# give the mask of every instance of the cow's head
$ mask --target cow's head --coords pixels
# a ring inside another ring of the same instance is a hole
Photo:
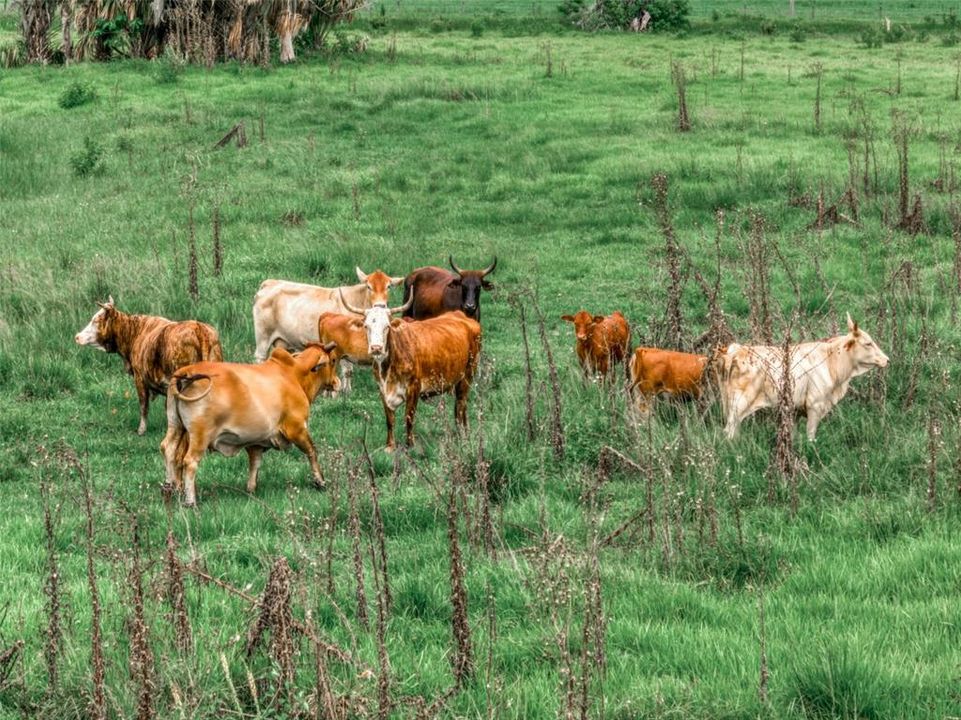
[[[450,281],[449,287],[460,291],[461,297],[461,310],[470,318],[480,321],[480,294],[482,289],[492,290],[493,285],[485,279],[487,275],[494,271],[497,261],[495,256],[492,262],[487,268],[478,271],[462,270],[454,262],[452,256],[449,257],[450,266],[458,276]]]
[[[300,352],[293,356],[301,375],[302,386],[308,398],[312,401],[320,392],[337,393],[340,388],[340,382],[336,371],[341,352],[336,343],[332,342],[325,345],[317,343],[310,343]]]
[[[77,344],[96,348],[105,352],[115,352],[116,348],[113,337],[112,325],[117,312],[111,295],[106,303],[98,303],[99,309],[93,316],[88,324],[74,337]]]
[[[356,308],[348,303],[341,292],[341,301],[349,311],[364,317],[364,328],[366,333],[369,353],[375,361],[380,362],[387,356],[387,341],[390,328],[395,324],[399,324],[401,320],[392,320],[392,315],[404,312],[413,302],[413,293],[411,290],[410,296],[404,304],[390,309],[386,304],[376,305],[367,309]]]
[[[595,324],[605,320],[604,316],[598,315],[592,315],[586,311],[582,310],[573,315],[562,315],[561,319],[574,324],[576,339],[580,342],[587,342],[593,333]]]
[[[404,277],[392,277],[378,269],[369,274],[364,273],[358,266],[355,269],[358,279],[361,283],[366,285],[367,296],[371,306],[378,305],[387,305],[388,299],[388,292],[390,288],[403,283]]]
[[[861,375],[874,367],[885,368],[889,361],[888,356],[879,348],[870,335],[859,327],[848,313],[847,318],[849,332],[845,339],[844,349],[849,355],[854,369],[853,376]]]

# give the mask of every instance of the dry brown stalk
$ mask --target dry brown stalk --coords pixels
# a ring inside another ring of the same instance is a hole
[[[529,296],[536,314],[539,333],[548,366],[548,370],[551,393],[551,444],[555,458],[562,461],[565,451],[565,442],[560,385],[555,361],[548,337],[545,320],[535,296],[531,292]]]
[[[684,281],[681,272],[682,251],[673,226],[668,199],[668,177],[662,173],[657,173],[651,177],[651,186],[654,192],[654,209],[665,243],[665,259],[669,280],[667,292],[667,302],[665,312],[665,321],[667,332],[666,342],[668,347],[678,350],[684,348],[681,305]]]
[[[224,147],[234,140],[238,148],[244,148],[247,144],[244,122],[241,122],[234,125],[215,145],[213,149],[219,149]]]
[[[758,602],[759,644],[759,683],[758,694],[760,702],[766,705],[768,701],[768,694],[769,674],[766,650],[766,637],[764,603],[763,584],[759,587]]]
[[[771,245],[766,237],[766,221],[760,213],[752,211],[750,215],[751,227],[744,249],[744,254],[747,260],[747,276],[744,292],[749,304],[749,320],[754,337],[763,343],[769,345],[773,343],[773,330],[772,303],[770,285]]]
[[[174,629],[175,645],[180,652],[185,654],[190,652],[193,644],[192,633],[189,618],[186,607],[182,565],[176,553],[177,547],[176,540],[172,531],[168,531],[166,543],[166,561],[167,599],[171,607],[171,623]]]
[[[448,540],[450,563],[450,598],[452,609],[452,629],[455,647],[451,657],[454,685],[460,688],[474,677],[474,661],[470,627],[468,620],[468,599],[464,583],[465,571],[458,538],[457,487],[456,477],[452,476],[447,504],[448,526]]]
[[[360,524],[357,505],[357,481],[355,469],[350,468],[347,477],[347,483],[349,514],[348,522],[351,535],[355,584],[355,594],[357,605],[357,618],[364,630],[369,630],[368,602],[365,588],[364,567],[361,545],[361,537]]]
[[[798,460],[795,454],[793,440],[795,420],[794,391],[792,367],[791,327],[789,324],[781,348],[783,359],[778,383],[777,420],[777,432],[769,469],[768,502],[773,505],[777,496],[777,477],[787,479],[791,487],[791,515],[796,515],[798,508],[797,486],[796,477],[798,469]],[[773,367],[770,372],[776,371]]]
[[[494,539],[494,530],[490,507],[490,491],[489,487],[490,475],[490,463],[486,460],[484,451],[483,412],[478,404],[478,415],[475,430],[478,442],[475,469],[479,492],[479,502],[480,506],[476,514],[479,534],[485,551],[490,558],[497,561],[497,554]]]
[[[188,288],[191,298],[196,302],[199,298],[198,263],[195,233],[194,212],[194,202],[191,197],[188,210]]]
[[[293,634],[294,626],[292,611],[292,572],[286,557],[279,557],[275,561],[270,571],[264,591],[258,603],[258,617],[248,633],[245,649],[246,654],[249,658],[262,641],[265,631],[271,634],[267,652],[277,667],[277,678],[274,690],[273,704],[278,707],[284,706],[292,710],[294,706],[295,680],[295,668],[294,661],[295,647]]]
[[[527,438],[530,443],[536,439],[536,427],[534,419],[534,407],[533,374],[530,349],[527,332],[527,327],[524,302],[519,302],[521,332],[523,343],[525,362],[525,420],[527,432]],[[961,280],[958,287],[961,288]]]
[[[937,508],[937,472],[938,456],[942,444],[941,435],[941,425],[932,407],[929,411],[927,427],[928,445],[928,455],[926,465],[928,482],[927,487],[927,508],[929,512],[934,512]]]
[[[691,126],[686,100],[686,80],[683,66],[677,62],[672,62],[671,70],[673,83],[677,94],[678,106],[678,111],[677,130],[680,132],[690,132]]]
[[[143,583],[143,572],[138,518],[134,515],[131,519],[132,540],[131,545],[132,561],[128,579],[131,595],[132,617],[127,626],[130,638],[130,670],[137,688],[137,720],[150,720],[155,717],[154,700],[155,687],[154,672],[155,662],[149,639],[149,628],[146,619],[145,597]]]
[[[46,599],[47,623],[44,632],[44,656],[47,667],[48,683],[48,691],[52,693],[57,691],[59,683],[59,659],[63,644],[63,634],[61,608],[62,600],[59,562],[57,554],[56,533],[59,526],[61,504],[52,505],[50,486],[43,469],[40,480],[40,494],[43,508],[46,567],[44,594]],[[45,448],[41,447],[40,452],[46,465],[50,458]]]
[[[91,604],[91,663],[93,692],[91,697],[90,716],[95,720],[106,720],[107,714],[105,689],[104,685],[105,675],[105,667],[102,631],[101,604],[94,561],[95,554],[94,535],[94,503],[92,485],[81,464],[74,454],[75,467],[81,483],[84,497],[86,556],[87,577]]]
[[[730,344],[735,339],[721,305],[721,290],[722,266],[721,241],[724,232],[725,216],[723,209],[718,209],[716,213],[715,256],[715,275],[713,285],[708,283],[687,254],[687,263],[708,304],[708,329],[693,342],[693,348],[697,350],[704,348],[712,349]]]
[[[385,613],[389,615],[393,606],[393,598],[390,586],[384,524],[379,502],[379,491],[376,481],[375,469],[369,451],[366,440],[366,424],[362,443],[365,460],[367,466],[370,485],[372,512],[372,527],[377,546],[377,563],[374,570],[379,570],[381,577],[380,583],[384,597],[384,605]]]
[[[812,73],[816,79],[816,92],[814,106],[814,123],[816,132],[820,133],[822,129],[821,118],[821,91],[823,72],[823,65],[820,63],[815,63],[812,69]]]
[[[214,206],[212,213],[212,235],[213,257],[213,274],[218,277],[222,275],[223,265],[223,250],[221,236],[221,229],[220,210],[219,206]]]

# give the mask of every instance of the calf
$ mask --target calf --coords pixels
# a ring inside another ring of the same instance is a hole
[[[618,310],[608,316],[593,315],[583,310],[574,315],[562,315],[561,319],[574,324],[576,341],[575,352],[586,377],[598,372],[603,378],[609,375],[613,364],[622,362],[626,356],[629,348],[630,331],[627,321]]]
[[[293,355],[278,347],[266,362],[254,365],[231,363],[204,362],[182,368],[175,373],[167,393],[168,430],[160,448],[165,460],[167,486],[185,490],[185,505],[192,506],[196,503],[195,478],[198,464],[208,449],[229,457],[244,449],[249,458],[248,492],[254,493],[263,452],[272,448],[285,449],[294,443],[308,458],[315,484],[322,489],[324,481],[308,426],[309,406],[321,390],[337,390],[336,364],[340,352],[332,345],[311,344],[300,353]]]
[[[659,395],[666,395],[681,399],[698,399],[702,391],[702,377],[708,360],[706,356],[639,346],[634,352],[629,363],[629,393],[640,416],[645,417],[649,414],[653,399]]]
[[[153,396],[165,393],[171,376],[181,367],[197,362],[222,360],[222,350],[217,331],[209,325],[195,321],[174,322],[162,317],[127,314],[116,309],[112,296],[104,303],[97,303],[100,307],[86,327],[75,336],[76,343],[93,347],[105,352],[120,354],[127,371],[133,378],[140,405],[140,421],[137,432],[141,436],[146,431],[150,400]]]
[[[889,359],[868,334],[847,316],[849,333],[822,341],[802,343],[790,347],[790,377],[793,388],[792,399],[795,410],[807,416],[807,438],[814,442],[820,420],[846,395],[851,380],[875,367],[886,368]],[[784,354],[782,346],[745,346],[733,344],[720,351],[716,366],[723,408],[727,419],[725,431],[728,438],[735,437],[743,420],[763,408],[776,407],[784,375]]]
[[[258,361],[264,360],[273,347],[282,347],[293,351],[301,349],[311,342],[317,342],[317,319],[322,312],[344,313],[347,309],[340,298],[347,298],[353,306],[365,308],[379,303],[386,305],[388,301],[388,290],[403,281],[403,277],[391,277],[379,270],[366,275],[358,266],[356,272],[360,284],[338,288],[328,288],[282,280],[264,280],[255,296],[253,306],[253,316],[256,347],[255,356]]]
[[[405,403],[406,439],[408,447],[414,443],[413,427],[417,405],[420,398],[453,392],[455,396],[455,419],[460,426],[467,426],[467,398],[480,353],[481,328],[478,322],[457,311],[426,320],[403,322],[390,316],[404,311],[414,299],[410,298],[404,306],[392,309],[385,306],[376,306],[363,312],[369,352],[373,360],[374,374],[380,390],[387,428],[387,450],[395,449],[394,414],[397,407]]]

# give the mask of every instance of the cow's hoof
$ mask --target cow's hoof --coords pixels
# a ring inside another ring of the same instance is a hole
[[[182,503],[182,507],[188,509],[195,509],[197,504],[196,505],[196,501],[190,502],[185,501]]]
[[[142,436],[144,435],[146,431],[146,427],[140,426],[142,427],[138,427],[137,434],[138,436]]]
[[[396,446],[394,445],[386,445],[384,448],[384,452],[389,453],[387,454],[392,454],[396,451]]]
[[[321,491],[326,491],[327,487],[325,481],[313,479],[311,484],[316,490]]]

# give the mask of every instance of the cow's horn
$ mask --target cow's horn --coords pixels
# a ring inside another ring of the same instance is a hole
[[[481,272],[481,276],[484,277],[490,273],[493,272],[496,267],[497,261],[496,255],[495,255],[491,264]]]
[[[365,310],[359,309],[351,305],[346,299],[343,295],[342,288],[338,288],[338,293],[341,301],[344,306],[351,312],[358,315],[363,316],[365,315]]]
[[[391,314],[401,313],[407,310],[412,304],[414,299],[413,289],[412,287],[409,293],[408,299],[403,305],[390,309]]]
[[[459,275],[463,275],[463,271],[455,264],[453,260],[452,255],[449,255],[449,262],[452,269]]]

